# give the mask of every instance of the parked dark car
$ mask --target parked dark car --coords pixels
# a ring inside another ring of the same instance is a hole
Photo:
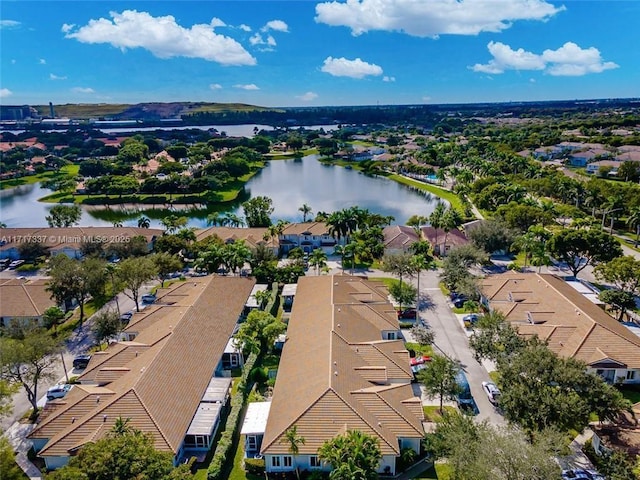
[[[400,319],[416,319],[417,317],[417,313],[415,309],[413,308],[408,308],[410,309],[406,309],[397,312],[399,320]]]
[[[452,298],[452,302],[455,308],[462,308],[464,304],[468,299],[467,295],[455,293],[455,296],[452,292],[453,297]]]
[[[91,358],[91,355],[87,354],[83,354],[85,355],[79,355],[74,358],[73,363],[73,368],[78,370],[85,369],[87,366]]]
[[[128,311],[126,312],[121,314],[120,319],[122,322],[126,323],[130,321],[133,316],[133,311]]]

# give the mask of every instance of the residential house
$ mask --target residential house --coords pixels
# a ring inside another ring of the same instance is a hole
[[[163,230],[132,227],[69,227],[65,228],[3,228],[0,237],[0,258],[19,259],[20,255],[19,245],[26,242],[39,242],[53,255],[64,254],[71,258],[82,258],[81,248],[84,243],[91,242],[97,242],[106,247],[111,244],[124,243],[129,242],[133,237],[141,236],[146,239],[148,251],[152,250],[156,239],[163,234]]]
[[[640,338],[581,293],[559,277],[549,274],[507,272],[485,278],[482,283],[482,303],[491,310],[501,312],[520,334],[526,337],[537,335],[540,339],[547,342],[550,349],[561,357],[575,358],[586,363],[588,371],[599,374],[608,382],[636,384],[640,383]]]
[[[285,284],[282,289],[281,296],[283,300],[283,309],[287,312],[291,310],[295,297],[297,290],[297,284]]]
[[[260,451],[271,406],[271,401],[253,402],[248,405],[240,432],[241,437],[244,439],[244,446],[245,458],[254,458],[260,455]]]
[[[256,297],[256,293],[265,291],[270,287],[265,284],[255,284],[252,289],[249,296],[246,301],[244,306],[243,313],[244,318],[253,310],[259,309],[261,305]]]
[[[217,226],[204,229],[199,229],[195,231],[197,241],[200,241],[211,236],[216,236],[222,240],[225,244],[233,243],[240,240],[244,241],[249,248],[255,251],[258,245],[263,245],[272,250],[274,254],[278,255],[279,245],[278,239],[273,237],[268,237],[268,228],[243,228],[235,227]]]
[[[610,167],[611,171],[609,172],[609,176],[613,176],[617,175],[618,169],[622,162],[614,160],[601,160],[599,161],[595,161],[586,165],[586,173],[591,174],[597,174],[601,167]]]
[[[384,250],[385,254],[395,254],[404,252],[408,252],[412,245],[416,242],[420,241],[420,236],[413,227],[397,225],[386,226],[383,230],[384,242]]]
[[[435,253],[442,256],[446,256],[449,251],[454,247],[467,244],[469,241],[462,231],[456,228],[452,229],[447,232],[440,228],[437,229],[430,226],[421,227],[422,237],[431,244]]]
[[[410,368],[409,355],[402,340],[396,312],[388,300],[388,292],[382,283],[372,282],[360,277],[335,275],[302,277],[299,281],[263,438],[261,452],[265,459],[267,472],[293,471],[296,467],[302,470],[329,469],[318,460],[317,451],[323,443],[350,430],[359,430],[378,439],[382,456],[378,471],[387,474],[396,474],[396,463],[404,447],[419,452],[424,432],[422,422],[424,418],[420,398],[416,397],[411,386],[412,373]],[[287,430],[294,426],[305,441],[294,458],[284,438]],[[252,431],[258,437],[262,432]]]
[[[575,166],[581,167],[588,166],[592,162],[611,156],[611,152],[608,151],[601,148],[592,149],[571,153],[569,157],[569,161],[570,165]]]
[[[241,312],[255,281],[244,277],[207,276],[194,278],[158,290],[158,300],[133,316],[123,333],[124,340],[111,344],[107,350],[94,353],[86,369],[78,378],[79,383],[64,398],[47,403],[46,410],[29,436],[38,455],[43,458],[48,469],[60,468],[87,443],[103,438],[120,417],[129,419],[132,427],[152,436],[155,448],[172,454],[177,465],[193,456],[202,459],[213,445],[221,414],[227,401],[230,382],[224,375],[222,361],[223,353],[236,327]]]
[[[337,240],[330,235],[328,225],[323,222],[307,222],[303,223],[293,223],[286,225],[282,233],[279,237],[280,246],[285,254],[292,249],[297,247],[301,248],[304,252],[310,252],[317,248],[321,248],[328,253],[332,253],[337,244],[344,244],[344,239]]]
[[[22,325],[32,324],[43,325],[43,317],[44,313],[48,308],[56,306],[56,301],[51,298],[51,293],[46,290],[48,281],[45,279],[29,280],[23,279],[2,279],[0,285],[0,325],[6,328],[15,323]]]

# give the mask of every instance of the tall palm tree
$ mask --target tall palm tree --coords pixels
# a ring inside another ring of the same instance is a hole
[[[309,258],[309,264],[316,269],[316,275],[319,275],[319,271],[323,268],[327,266],[327,256],[325,252],[320,248],[316,248],[318,249],[314,249]]]
[[[245,226],[245,221],[239,216],[235,214],[231,213],[225,213],[220,223],[222,225],[233,227],[236,228]]]
[[[312,212],[312,208],[308,205],[305,203],[297,210],[303,213],[303,223],[306,222],[307,216],[308,215]]]
[[[143,216],[139,218],[137,222],[138,228],[149,228],[150,226],[150,219],[147,217]]]
[[[632,228],[635,227],[636,231],[635,247],[639,247],[638,246],[640,239],[640,206],[636,206],[631,208],[630,213],[626,221],[627,225]]]
[[[207,215],[206,219],[208,227],[209,226],[215,226],[220,225],[222,220],[220,216],[219,212],[212,212],[211,214]]]
[[[448,238],[449,232],[454,229],[458,227],[462,222],[462,218],[459,212],[453,207],[449,207],[443,216],[442,221],[442,227],[445,232],[444,248],[446,252],[446,246]]]
[[[436,251],[440,254],[438,247],[438,229],[442,228],[443,219],[446,209],[446,205],[442,202],[438,202],[434,210],[429,217],[429,222],[435,230],[435,240],[434,251]]]
[[[294,465],[298,479],[300,478],[299,473],[296,456],[299,454],[299,449],[300,445],[304,445],[306,442],[305,438],[297,434],[297,427],[298,426],[294,425],[286,430],[284,436],[281,440],[281,443],[288,445],[288,451],[292,454]]]

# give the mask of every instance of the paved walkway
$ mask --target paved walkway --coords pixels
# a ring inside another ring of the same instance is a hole
[[[563,470],[572,469],[595,469],[592,463],[582,450],[582,448],[587,440],[593,437],[594,433],[590,428],[586,428],[583,432],[574,439],[569,446],[572,452],[570,455],[558,458],[558,462]]]
[[[16,453],[16,462],[25,473],[31,480],[42,480],[42,472],[29,460],[27,455],[33,443],[25,438],[35,426],[34,424],[25,423],[25,424],[16,422],[3,434],[9,441]]]

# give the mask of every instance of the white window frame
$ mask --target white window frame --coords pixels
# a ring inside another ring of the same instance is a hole
[[[286,468],[292,467],[293,463],[293,461],[292,456],[288,455],[284,455],[286,456],[283,456],[283,466]]]
[[[634,370],[627,370],[626,375],[626,380],[635,380],[636,376],[636,371]]]
[[[280,456],[273,456],[271,459],[271,466],[276,468],[280,468],[281,466],[281,461]]]
[[[319,468],[321,467],[321,463],[317,455],[310,455],[309,458],[309,462],[310,468]]]

